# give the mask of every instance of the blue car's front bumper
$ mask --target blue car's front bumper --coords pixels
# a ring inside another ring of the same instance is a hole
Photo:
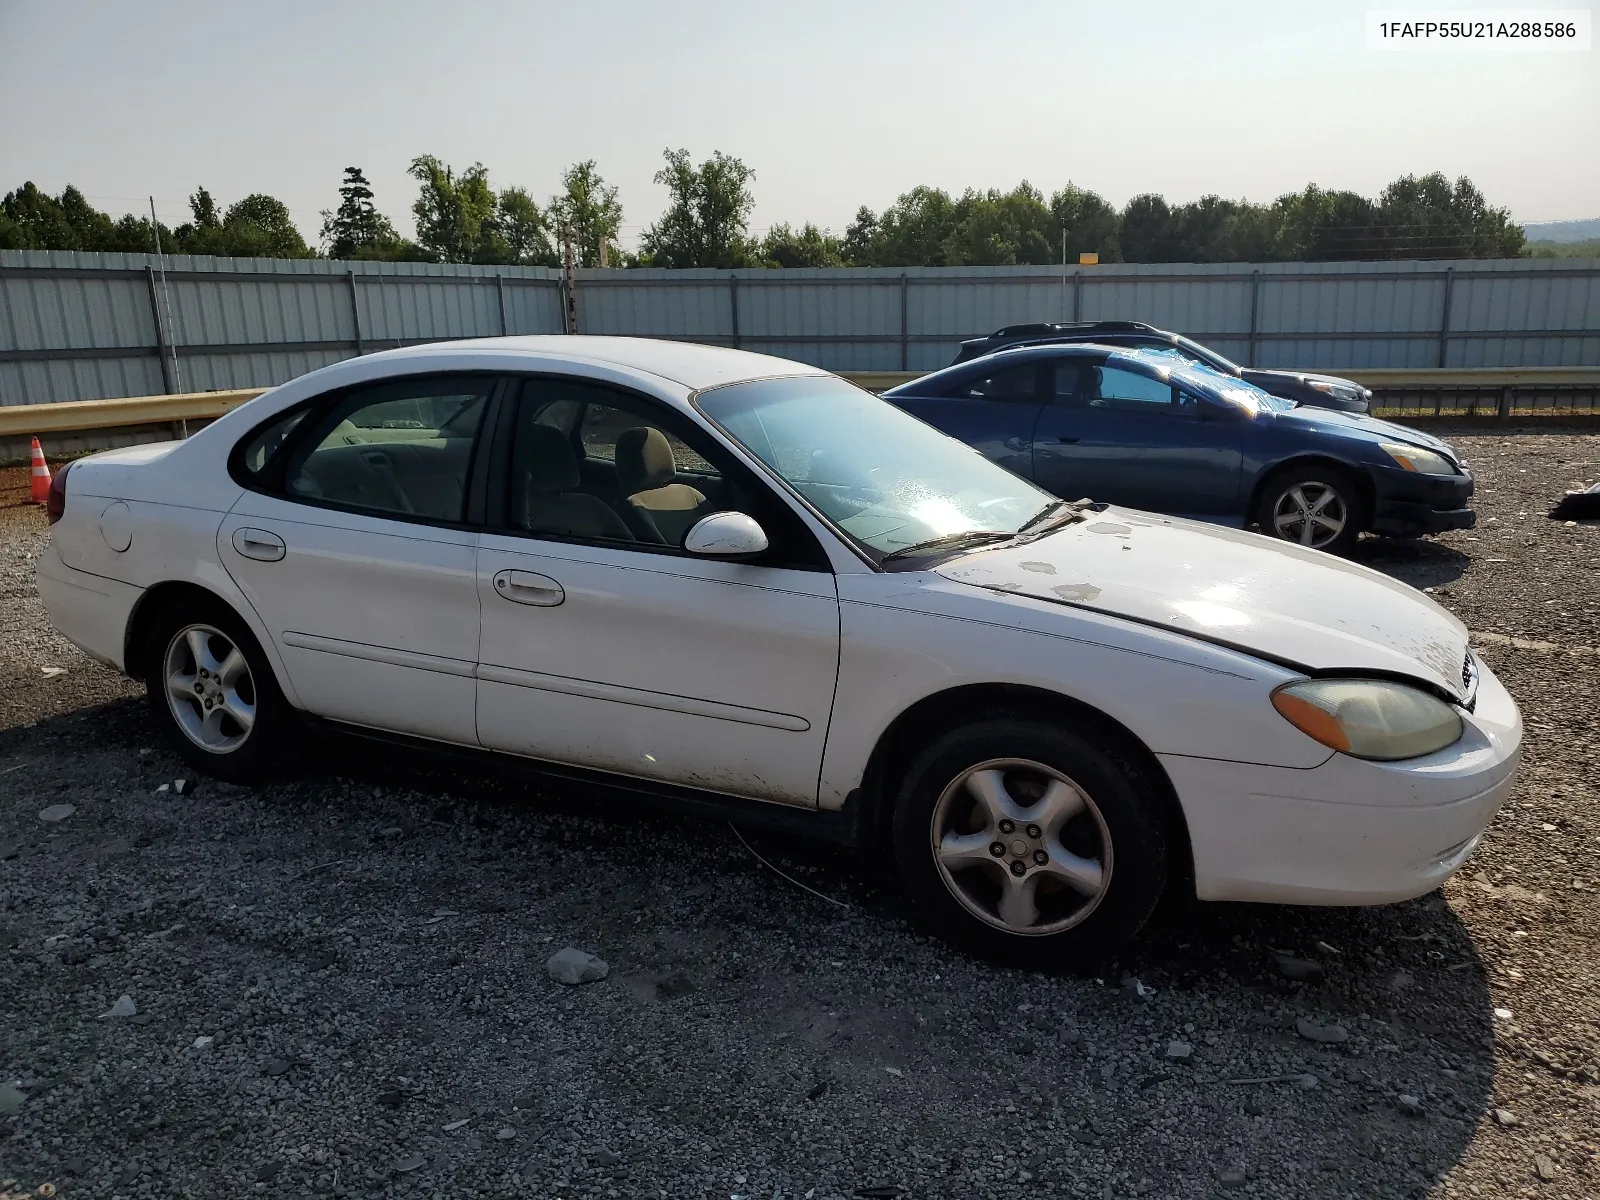
[[[1474,478],[1467,472],[1450,476],[1427,475],[1395,467],[1373,466],[1368,469],[1374,486],[1374,507],[1370,527],[1373,533],[1401,537],[1411,537],[1476,526],[1476,513],[1467,506],[1474,489]]]

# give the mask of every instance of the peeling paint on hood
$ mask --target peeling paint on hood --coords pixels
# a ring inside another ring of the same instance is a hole
[[[1343,559],[1254,534],[1166,516],[1112,508],[1031,542],[969,552],[933,568],[945,578],[971,585],[1089,609],[1183,632],[1311,671],[1370,672],[1416,678],[1461,700],[1467,694],[1462,675],[1469,632],[1454,616],[1419,591]]]

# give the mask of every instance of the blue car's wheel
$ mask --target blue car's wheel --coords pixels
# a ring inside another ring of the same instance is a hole
[[[1288,469],[1270,479],[1263,489],[1256,519],[1262,532],[1278,539],[1337,554],[1349,553],[1366,524],[1366,499],[1353,478],[1345,471],[1319,463]]]

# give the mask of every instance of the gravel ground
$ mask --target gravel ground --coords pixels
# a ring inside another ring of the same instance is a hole
[[[1210,1197],[1593,1196],[1600,1192],[1600,828],[1594,698],[1600,678],[1599,527],[1551,523],[1542,514],[1562,489],[1600,476],[1600,436],[1493,432],[1453,435],[1481,476],[1479,529],[1420,544],[1371,542],[1361,556],[1454,607],[1522,705],[1529,725],[1525,774],[1478,855],[1444,891],[1389,909],[1329,910],[1200,905],[1165,916],[1124,960],[1087,979],[1004,971],[959,957],[910,928],[873,863],[752,833],[753,847],[836,904],[801,891],[754,860],[728,827],[654,815],[572,791],[540,792],[430,763],[333,743],[299,780],[257,791],[209,782],[158,790],[186,773],[156,737],[132,685],[91,663],[46,627],[30,568],[47,537],[38,510],[0,506],[0,973],[0,1194],[111,1197],[286,1195],[609,1197]],[[571,945],[611,964],[605,980],[566,988],[546,976],[549,955]],[[137,1015],[103,1017],[126,994]]]

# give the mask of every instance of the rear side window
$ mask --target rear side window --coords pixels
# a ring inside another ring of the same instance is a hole
[[[253,479],[260,475],[297,426],[307,414],[308,409],[300,408],[258,430],[241,448],[238,462],[244,473]]]
[[[420,520],[459,522],[464,520],[468,471],[494,381],[482,378],[459,377],[396,381],[353,390],[317,414],[297,436],[284,464],[282,489],[289,497]]]
[[[980,399],[1032,403],[1038,401],[1037,390],[1038,367],[1036,362],[1031,361],[992,371],[966,375],[944,394],[951,398]]]

